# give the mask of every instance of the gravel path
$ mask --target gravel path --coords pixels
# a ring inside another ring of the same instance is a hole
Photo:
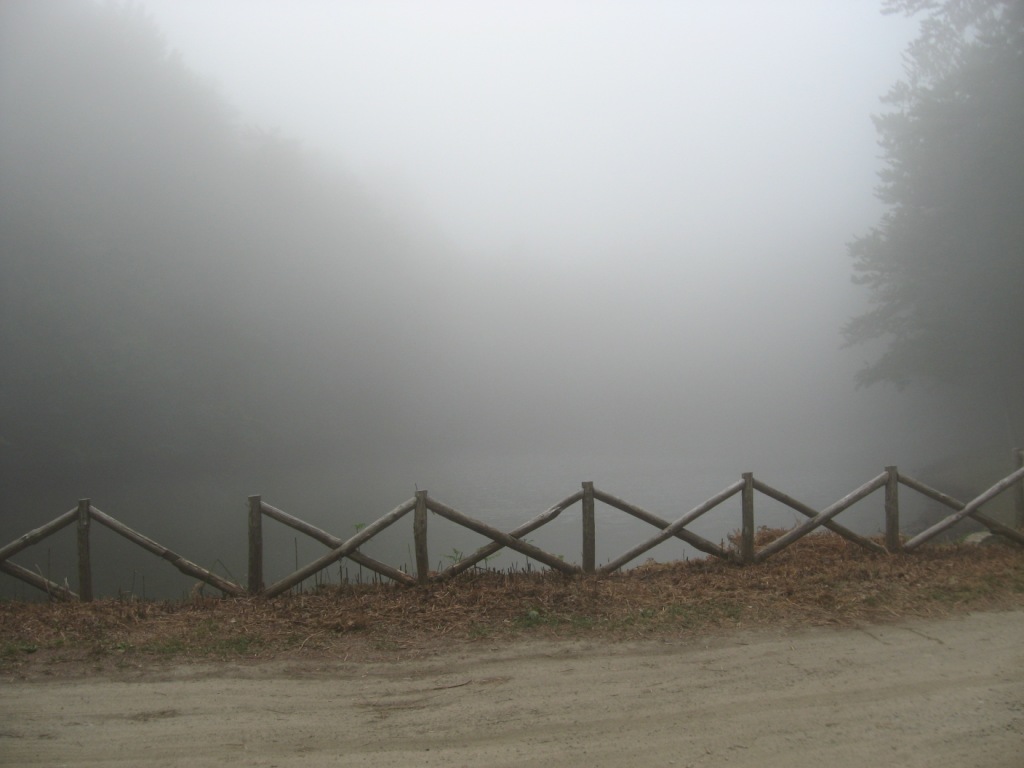
[[[690,640],[616,644],[576,641],[462,645],[430,658],[389,663],[358,664],[329,660],[277,661],[257,664],[181,665],[115,677],[31,681],[5,680],[0,698],[0,764],[23,766],[374,766],[474,766],[767,766],[862,766],[1020,768],[1024,765],[1024,612],[1016,611],[858,628],[741,632]]]

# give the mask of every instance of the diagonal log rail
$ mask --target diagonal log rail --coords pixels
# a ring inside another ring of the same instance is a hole
[[[0,560],[0,570],[33,586],[48,594],[49,598],[67,601],[79,601],[79,595],[72,591],[68,587],[59,585],[34,572],[7,560]],[[77,508],[75,511],[77,516]]]
[[[75,507],[46,524],[28,532],[0,550],[0,570],[46,593],[51,599],[70,600],[79,600],[79,595],[68,588],[55,583],[45,577],[8,560],[12,556],[64,528],[78,522],[79,510]]]
[[[655,527],[663,530],[669,527],[673,523],[613,495],[594,488],[594,498]],[[674,533],[675,537],[684,541],[699,550],[723,559],[730,559],[730,554],[726,549],[692,532],[683,528]]]
[[[954,525],[965,517],[973,514],[984,504],[1013,486],[1024,478],[1024,468],[1021,468],[998,482],[966,504],[958,511],[932,526],[911,539],[904,544],[904,550],[911,551],[935,536]]]
[[[333,550],[342,546],[346,543],[341,539],[307,522],[293,516],[265,502],[261,502],[261,509],[263,514],[316,540]],[[351,552],[346,556],[351,560],[397,582],[410,586],[414,585],[417,581],[412,576],[364,554],[357,550]]]
[[[980,512],[983,505],[1007,490],[1014,489],[1016,506],[1024,506],[1024,453],[1015,451],[1015,471],[966,503],[890,467],[820,512],[745,472],[740,480],[672,522],[584,482],[581,489],[507,533],[461,513],[421,491],[346,541],[262,501],[260,496],[249,496],[250,568],[248,590],[201,567],[92,506],[90,499],[80,499],[76,507],[0,548],[0,571],[23,581],[56,599],[89,601],[93,595],[90,556],[90,524],[93,520],[174,565],[179,571],[215,587],[225,595],[239,596],[249,594],[275,597],[345,556],[406,587],[451,578],[507,547],[564,574],[611,573],[661,543],[676,538],[708,554],[745,565],[762,562],[821,526],[874,553],[911,552],[968,516],[995,533],[1019,544],[1024,544],[1024,532]],[[259,522],[265,515],[313,538],[331,549],[327,554],[262,590],[262,538]],[[78,544],[78,593],[43,576],[38,567],[33,571],[11,562],[11,558],[36,543],[76,523]],[[593,516],[595,500],[658,528],[657,534],[597,570],[594,563],[595,528]],[[429,570],[425,521],[430,511],[491,540],[487,544],[438,573]],[[522,539],[525,535],[550,522],[575,503],[582,501],[583,567],[573,564]],[[413,531],[416,545],[417,569],[416,577],[360,553],[358,548],[411,511],[415,511]],[[688,525],[737,493],[742,494],[742,540],[738,549],[718,545],[686,529]],[[903,485],[956,511],[901,545],[898,488]],[[797,511],[807,519],[755,553],[753,493],[759,492]],[[885,546],[835,522],[835,516],[883,486],[885,490]]]
[[[428,509],[441,516],[460,525],[483,535],[495,542],[521,553],[567,575],[572,575],[581,572],[580,567],[567,563],[556,556],[500,530],[461,513],[451,507],[428,497],[426,501]]]
[[[753,482],[754,489],[765,495],[782,503],[809,518],[815,518],[820,512],[755,478]],[[882,554],[888,552],[885,547],[865,537],[859,535],[832,520],[828,520],[821,525],[826,528],[870,551]]]
[[[6,546],[0,549],[0,562],[6,561],[11,556],[64,528],[78,521],[78,508],[75,507],[46,524],[25,534]]]
[[[598,573],[605,574],[613,572],[632,560],[658,545],[674,537],[688,525],[707,512],[742,490],[745,484],[744,479],[736,482],[692,510],[676,521],[663,528],[658,534],[627,552],[599,569]]]
[[[584,491],[577,491],[508,533],[512,537],[518,539],[544,525],[554,519],[567,508],[582,499]],[[505,548],[506,545],[497,541],[484,546],[435,575],[434,579],[441,580],[455,576]]]
[[[878,489],[884,487],[890,474],[886,470],[806,521],[764,547],[754,555],[754,562],[761,562],[809,533],[818,527],[823,525],[841,512]]]
[[[266,598],[274,597],[285,592],[321,570],[353,552],[360,546],[414,509],[417,500],[411,498],[362,530],[339,546],[302,568],[285,577],[269,587],[262,593]]]
[[[916,491],[946,506],[958,511],[963,510],[968,504],[935,489],[922,482],[900,472],[899,482]],[[1020,544],[1024,544],[1024,533],[997,521],[976,509],[975,511],[969,512],[968,516],[980,523],[993,532],[1013,540]]]
[[[240,597],[245,595],[245,590],[239,585],[218,576],[132,529],[93,506],[90,506],[90,517],[121,536],[167,561],[181,572],[211,585],[225,594]]]

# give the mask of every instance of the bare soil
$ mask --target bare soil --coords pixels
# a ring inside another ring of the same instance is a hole
[[[764,564],[745,568],[715,561],[643,566],[615,577],[567,579],[553,574],[479,574],[418,589],[348,588],[269,601],[201,599],[184,603],[0,604],[0,765],[314,766],[429,766],[809,765],[989,766],[1020,768],[1024,732],[1024,550],[1018,547],[936,547],[910,555],[873,555],[824,534],[809,538]]]

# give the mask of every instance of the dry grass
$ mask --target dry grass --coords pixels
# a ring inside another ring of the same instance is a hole
[[[870,623],[905,617],[938,617],[971,610],[1024,608],[1024,549],[1016,546],[935,546],[907,555],[874,555],[830,533],[808,536],[762,565],[740,567],[714,559],[666,564],[648,564],[612,576],[567,578],[555,573],[468,573],[453,581],[421,587],[351,586],[269,600],[204,598],[182,602],[139,602],[103,600],[88,604],[0,602],[0,672],[15,673],[76,674],[128,664],[318,655],[358,660],[429,654],[454,642],[498,642],[523,637],[584,637],[613,641],[664,636],[678,637],[727,629]],[[760,531],[759,547],[783,532]]]

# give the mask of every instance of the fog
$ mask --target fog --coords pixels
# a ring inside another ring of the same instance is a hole
[[[248,122],[276,129],[353,174],[385,203],[445,240],[444,255],[411,254],[428,272],[418,316],[451,310],[456,317],[442,338],[416,338],[409,347],[445,373],[418,372],[440,390],[414,418],[427,421],[440,443],[485,441],[487,450],[540,449],[546,444],[629,440],[629,447],[681,449],[710,444],[735,465],[756,461],[783,439],[798,456],[813,456],[864,416],[850,382],[860,359],[840,352],[838,330],[861,298],[850,284],[844,242],[876,221],[881,210],[872,197],[879,154],[870,115],[901,72],[901,54],[914,25],[871,8],[794,3],[764,7],[755,3],[618,5],[541,4],[491,7],[474,4],[256,4],[145,2],[186,63],[212,80]]]
[[[687,506],[747,469],[825,504],[890,463],[924,467],[973,443],[987,446],[1003,437],[983,410],[977,437],[962,428],[971,418],[937,418],[937,395],[854,388],[853,376],[871,350],[841,350],[840,327],[865,304],[852,282],[845,244],[874,225],[885,210],[873,197],[880,152],[870,116],[901,73],[901,55],[916,26],[866,3],[361,3],[146,0],[130,7],[12,2],[3,5],[0,75],[5,353],[3,460],[7,508],[0,529],[4,542],[68,509],[79,496],[191,556],[195,529],[206,530],[204,561],[243,557],[244,495],[252,493],[342,534],[424,488],[446,500],[527,510],[556,500],[586,479],[658,504],[684,483]]]

